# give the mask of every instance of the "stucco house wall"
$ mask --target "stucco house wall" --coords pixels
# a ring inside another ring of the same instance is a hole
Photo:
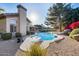
[[[16,26],[16,32],[20,32],[22,35],[26,35],[28,30],[29,32],[30,30],[30,28],[31,24],[30,26],[31,23],[29,19],[27,17],[26,13],[27,9],[20,5],[18,5],[17,8],[17,13],[8,13],[0,14],[0,19],[1,19],[5,22],[2,24],[0,22],[0,29],[4,30],[5,32],[10,33],[11,29],[10,31],[10,21],[13,20],[17,23],[15,24]],[[2,19],[3,18],[5,18],[5,21]],[[14,25],[14,27],[15,27],[15,26]],[[13,32],[12,31],[12,33],[13,33]]]
[[[0,21],[0,32],[6,32],[6,18],[1,18]]]
[[[30,31],[30,27],[33,25],[31,23],[27,22],[26,28],[29,33]]]
[[[26,30],[27,32],[26,27],[27,23],[26,18],[26,9],[25,8],[21,6],[17,6],[18,10],[19,17],[20,23],[20,33],[22,33],[22,35],[26,35]]]
[[[12,20],[16,21],[16,23],[17,25],[18,17],[6,17],[6,32],[9,33],[10,33],[10,20]],[[17,26],[16,27],[17,29]]]

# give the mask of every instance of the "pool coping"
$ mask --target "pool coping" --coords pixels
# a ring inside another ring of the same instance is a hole
[[[27,40],[26,38],[25,40],[20,46],[20,49],[24,51],[25,51],[29,50],[30,46],[36,42],[32,42],[31,39],[32,41],[32,37],[31,37]],[[65,37],[62,35],[58,35],[58,36],[62,38],[58,39],[60,38],[56,38],[53,40],[42,41],[42,43],[40,45],[41,48],[46,49],[50,44],[51,43],[59,40],[63,40]],[[29,45],[26,50],[24,44],[26,44],[26,47],[29,43]],[[27,42],[29,40],[28,44],[25,43],[26,40]],[[41,40],[36,41],[39,42]],[[35,39],[37,39],[36,37]],[[61,36],[62,36],[63,37],[61,37]],[[47,44],[47,45],[46,46],[46,44]]]

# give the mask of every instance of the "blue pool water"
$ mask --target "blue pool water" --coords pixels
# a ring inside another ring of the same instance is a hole
[[[52,39],[57,38],[57,36],[53,34],[45,32],[42,32],[38,33],[35,35],[41,38],[41,40],[54,40]]]

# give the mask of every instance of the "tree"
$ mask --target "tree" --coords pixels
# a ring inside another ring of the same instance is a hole
[[[63,19],[64,23],[62,23],[66,26],[68,25],[66,24],[71,24],[72,22],[79,21],[79,7],[74,9],[72,7],[71,11],[67,12],[64,16],[64,21]]]
[[[4,9],[0,8],[0,13],[1,15],[4,11]]]
[[[48,12],[49,10],[47,19],[50,23],[50,24],[54,25],[54,23],[56,28],[56,25],[59,26],[60,31],[62,31],[62,24],[63,20],[66,15],[67,12],[70,11],[71,7],[71,4],[59,3],[55,3],[57,4],[53,4],[53,6],[51,6],[48,10]]]

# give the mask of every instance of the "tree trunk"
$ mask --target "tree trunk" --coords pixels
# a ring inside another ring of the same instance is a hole
[[[61,33],[62,29],[62,21],[60,16],[58,16],[57,20],[57,24],[56,25],[60,28],[58,29]]]
[[[59,18],[59,27],[60,33],[62,30],[62,21],[60,17]]]

